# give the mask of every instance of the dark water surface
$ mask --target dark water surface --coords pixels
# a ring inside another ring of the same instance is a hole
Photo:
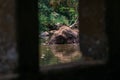
[[[55,45],[48,45],[50,46],[46,45],[40,45],[40,61],[41,65],[50,65],[55,64],[66,63],[82,59],[81,56],[82,58],[82,54],[79,48],[79,45],[75,44],[58,44],[60,45],[57,44]]]
[[[42,45],[38,46],[40,47],[40,63],[42,66],[51,65],[59,64],[63,63],[67,63],[77,61],[82,61],[80,62],[85,61],[94,61],[94,58],[91,56],[87,56],[83,55],[83,54],[80,50],[79,45],[75,44],[58,44],[60,45],[57,44],[55,45]]]
[[[105,38],[101,39],[97,39],[93,37],[94,38],[90,37],[80,36],[80,47],[79,44],[60,44],[48,45],[46,44],[49,39],[47,38],[44,39],[46,40],[42,40],[41,43],[40,45],[39,43],[39,48],[40,52],[39,50],[40,57],[39,55],[40,59],[40,62],[41,66],[53,65],[58,64],[73,62],[78,61],[81,63],[86,63],[84,62],[89,61],[91,63],[96,61],[107,60],[108,58],[108,52],[107,54],[108,48],[106,40],[103,39]]]

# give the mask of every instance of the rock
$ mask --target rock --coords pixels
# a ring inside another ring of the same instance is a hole
[[[53,35],[55,31],[58,31],[56,30],[53,30],[49,31],[49,36],[52,36]]]
[[[49,44],[66,44],[79,43],[79,36],[78,31],[74,30],[73,31],[70,27],[66,26],[61,26],[59,29],[54,32],[50,39]]]
[[[44,38],[49,36],[49,34],[46,30],[45,32],[41,32],[39,36],[39,38],[43,38],[44,40]]]

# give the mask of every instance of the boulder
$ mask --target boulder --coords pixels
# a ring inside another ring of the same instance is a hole
[[[41,32],[39,35],[39,38],[43,38],[43,39],[49,36],[49,34],[46,30],[45,32]]]
[[[64,25],[62,26],[57,30],[54,32],[50,39],[49,44],[66,44],[79,43],[79,30],[73,30],[69,27]]]

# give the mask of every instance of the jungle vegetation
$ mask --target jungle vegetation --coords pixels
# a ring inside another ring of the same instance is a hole
[[[74,23],[78,15],[77,10],[78,0],[38,0],[38,5],[39,13],[38,11],[39,23],[39,31],[44,31],[42,32],[47,31],[48,31],[50,26],[53,27],[54,27],[54,25],[58,23],[67,25],[69,26]]]

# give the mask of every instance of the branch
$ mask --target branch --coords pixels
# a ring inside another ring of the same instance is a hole
[[[75,26],[78,26],[79,22],[78,17],[75,22],[71,25],[68,27],[73,28],[75,28]]]

